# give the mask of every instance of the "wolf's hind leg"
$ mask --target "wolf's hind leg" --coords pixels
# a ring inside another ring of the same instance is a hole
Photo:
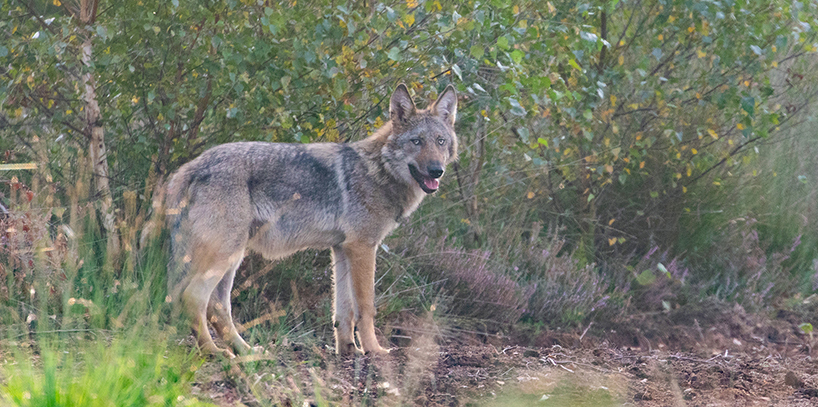
[[[241,263],[243,257],[234,263],[215,288],[211,297],[208,308],[208,317],[219,335],[239,354],[244,354],[256,351],[263,352],[263,349],[259,347],[253,348],[242,338],[235,326],[232,315],[231,298],[232,287],[236,272]]]
[[[239,251],[225,259],[221,259],[211,262],[205,267],[195,267],[188,285],[182,295],[182,303],[187,314],[191,319],[191,325],[197,337],[197,342],[202,353],[221,354],[231,358],[236,356],[228,350],[217,347],[212,338],[208,329],[207,312],[211,296],[219,282],[232,270],[234,265],[243,258],[243,251]]]
[[[333,247],[332,251],[333,267],[334,291],[334,304],[333,321],[335,329],[336,348],[336,352],[340,354],[351,354],[360,352],[355,344],[354,337],[354,303],[352,295],[350,268],[349,260],[343,250],[339,247]]]

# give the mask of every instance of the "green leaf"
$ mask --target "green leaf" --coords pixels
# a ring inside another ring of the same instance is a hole
[[[525,127],[521,127],[516,130],[522,139],[523,143],[528,144],[529,142],[529,134],[530,136],[529,130]]]
[[[518,100],[514,98],[508,98],[509,102],[509,103],[512,107],[511,109],[511,113],[516,115],[519,116],[525,116],[527,112],[526,111],[520,104]]]
[[[520,64],[522,60],[525,55],[521,50],[513,50],[510,55],[513,62],[517,64]]]
[[[398,48],[393,46],[389,51],[387,55],[387,57],[391,60],[398,62],[401,58],[400,51]]]
[[[749,97],[743,97],[741,100],[741,105],[742,109],[748,113],[750,117],[753,117],[754,115],[755,99],[752,97],[747,96]]]
[[[470,53],[474,58],[479,59],[483,57],[485,52],[483,47],[478,45],[473,45],[470,49]]]
[[[648,269],[646,269],[636,277],[636,282],[640,285],[644,286],[651,285],[656,279],[656,278],[652,271]]]
[[[504,36],[500,36],[497,41],[497,45],[500,49],[505,50],[509,49],[509,42],[508,37]]]
[[[452,70],[458,78],[462,81],[462,73],[460,68],[457,64],[453,64],[452,66]]]
[[[569,62],[569,65],[577,70],[582,71],[582,69],[574,59],[569,59],[568,64]]]
[[[814,331],[813,326],[811,323],[803,323],[799,325],[799,329],[801,329],[804,333],[809,334],[810,334]]]

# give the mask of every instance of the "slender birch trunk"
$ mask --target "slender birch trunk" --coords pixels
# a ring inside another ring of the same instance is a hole
[[[99,105],[97,101],[95,81],[91,69],[82,74],[81,80],[85,88],[84,94],[86,117],[86,134],[89,139],[89,157],[91,161],[94,175],[95,190],[99,198],[98,202],[102,217],[102,222],[108,241],[108,255],[116,255],[119,251],[119,241],[115,225],[115,216],[113,212],[112,197],[109,184],[109,172],[103,127],[100,122],[101,115]],[[90,67],[92,62],[92,40],[95,33],[87,27],[94,24],[97,12],[98,0],[80,0],[80,19],[82,23],[85,38],[81,50],[81,61],[86,68]]]

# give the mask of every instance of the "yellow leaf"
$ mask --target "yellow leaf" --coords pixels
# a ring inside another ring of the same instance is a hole
[[[639,168],[642,169],[644,168],[645,164],[644,160],[643,162],[642,160],[639,165]]]
[[[778,65],[777,61],[773,61],[771,65],[775,68],[779,67],[778,66]]]
[[[53,3],[55,6],[59,7],[61,6],[61,2],[58,0],[54,0]]]
[[[677,179],[681,179],[682,175],[681,173],[676,173],[676,177]]]
[[[403,17],[403,21],[406,23],[407,27],[411,26],[413,25],[415,21],[415,17],[414,14],[407,14]]]
[[[696,98],[699,99],[701,99],[702,96],[701,95],[698,91],[696,94]]]
[[[737,123],[737,126],[738,130],[744,130],[745,128],[745,126],[741,123]]]
[[[659,41],[663,41],[663,35],[661,34],[659,34],[657,38]]]
[[[612,107],[615,107],[616,105],[617,97],[615,95],[611,95],[610,98]]]
[[[693,33],[695,31],[695,27],[691,26],[689,28],[688,26],[688,31],[689,33]]]
[[[700,50],[697,50],[697,54],[698,58],[704,58],[706,55],[706,53]]]
[[[718,140],[719,136],[718,135],[714,130],[710,129],[708,129],[708,134],[713,138],[717,140]]]
[[[624,63],[624,55],[621,55],[618,57],[618,61],[619,65],[623,65]]]
[[[688,166],[686,170],[686,173],[688,177],[690,177],[692,173],[692,168]]]
[[[691,151],[693,155],[696,155],[697,153],[697,149],[695,148],[691,148]]]
[[[528,200],[529,199],[533,199],[535,197],[535,193],[533,191],[529,191],[527,195]]]
[[[556,8],[550,3],[552,2],[547,2],[546,4],[548,8],[549,12],[549,13],[553,14],[556,10]]]
[[[671,16],[668,17],[668,22],[671,23],[674,21],[675,21],[676,17],[671,15]]]
[[[418,1],[416,0],[407,0],[406,3],[408,8],[414,8],[418,6]]]
[[[685,193],[687,192],[687,188],[683,186],[682,190],[684,194]]]
[[[608,242],[610,246],[612,246],[616,243],[617,239],[615,237],[613,238],[608,239]]]
[[[512,10],[515,15],[519,14],[520,10],[518,5],[514,5]]]
[[[608,224],[609,226],[613,224],[615,222],[615,218],[613,218],[609,220]]]
[[[22,116],[23,112],[23,109],[20,107],[15,110],[15,117],[19,117]]]
[[[613,171],[613,166],[611,165],[607,165],[606,164],[605,169],[608,173],[612,173]]]
[[[777,48],[774,44],[771,48],[772,52],[776,52],[777,50]]]
[[[465,224],[470,225],[470,223],[469,219],[463,218],[462,217],[461,222]]]

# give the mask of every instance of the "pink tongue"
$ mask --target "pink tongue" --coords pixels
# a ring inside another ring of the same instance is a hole
[[[431,190],[435,190],[438,189],[439,185],[439,179],[434,179],[428,178],[424,180],[424,183],[427,188]]]

